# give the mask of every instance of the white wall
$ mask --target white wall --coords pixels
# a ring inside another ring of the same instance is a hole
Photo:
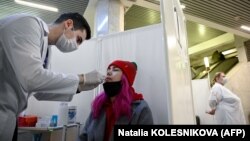
[[[235,66],[231,71],[226,74],[228,78],[228,81],[225,86],[226,87],[240,98],[245,116],[245,118],[248,124],[250,123],[250,105],[249,101],[250,97],[250,91],[249,86],[250,82],[250,78],[249,74],[250,70],[250,63],[245,62],[241,62]]]
[[[214,124],[214,118],[213,116],[206,113],[205,112],[210,109],[208,101],[210,93],[209,79],[195,79],[197,80],[192,80],[192,90],[193,94],[194,102],[195,115],[198,115],[200,119],[200,124]]]
[[[243,43],[248,40],[250,40],[239,36],[235,36],[235,47],[236,45],[238,55],[239,63],[234,67],[226,74],[229,80],[228,81],[225,86],[228,88],[241,99],[242,104],[245,116],[246,119],[248,124],[250,123],[250,105],[249,101],[250,97],[250,88],[249,90],[250,76],[249,74],[250,70],[250,63],[247,59],[245,46],[247,46],[248,45]]]

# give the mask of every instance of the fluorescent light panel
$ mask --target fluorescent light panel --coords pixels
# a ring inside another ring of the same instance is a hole
[[[206,68],[210,67],[209,66],[209,58],[208,57],[204,57],[204,63]]]
[[[50,11],[57,12],[58,12],[58,9],[57,8],[44,5],[34,3],[20,0],[15,0],[15,2],[22,5],[29,6],[35,8],[37,8]]]
[[[223,55],[227,55],[233,53],[237,51],[236,49],[232,49],[228,50],[222,52]]]
[[[186,6],[182,4],[181,3],[181,7],[183,10]]]
[[[160,5],[160,0],[145,0],[145,1],[155,4]],[[181,7],[183,10],[186,6],[182,4],[181,3]],[[129,1],[136,2],[136,0],[127,0]]]
[[[241,28],[250,32],[250,27],[248,26],[242,25]]]

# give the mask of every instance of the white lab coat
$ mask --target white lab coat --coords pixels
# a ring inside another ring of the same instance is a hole
[[[35,92],[35,97],[39,100],[50,100],[69,101],[76,92],[78,87],[79,79],[76,74],[68,74],[56,73],[42,67],[43,65],[47,50],[49,51],[49,60],[51,52],[48,43],[48,26],[43,21],[38,18],[23,14],[15,15],[0,20],[0,141],[11,141],[16,122],[16,118],[27,106],[27,100],[29,96]]]
[[[222,85],[216,82],[212,88],[209,100],[209,104],[212,109],[216,108],[215,113],[215,120],[216,124],[246,124],[246,122],[243,110],[241,101],[239,97],[233,93],[228,89]]]

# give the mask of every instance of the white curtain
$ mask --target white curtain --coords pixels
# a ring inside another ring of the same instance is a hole
[[[159,25],[155,25],[133,30],[107,36],[102,38],[100,46],[101,46],[101,67],[102,72],[106,72],[108,64],[117,59],[121,59],[136,62],[138,66],[138,70],[134,85],[136,91],[143,94],[145,99],[149,104],[153,113],[155,123],[160,124],[168,124],[167,97],[167,80],[165,62],[165,55],[163,41],[163,31],[162,24],[157,24]]]

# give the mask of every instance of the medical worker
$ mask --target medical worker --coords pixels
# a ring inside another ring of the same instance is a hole
[[[80,92],[93,89],[99,85],[103,80],[105,76],[94,70],[85,74],[66,74],[54,72],[48,69],[51,56],[51,47],[56,47],[63,52],[70,52],[76,50],[82,43],[86,39],[91,39],[91,31],[88,23],[83,16],[77,13],[65,13],[55,20],[53,24],[49,25],[39,18],[30,15],[22,14],[11,15],[0,20],[0,141],[11,141],[14,133],[16,127],[17,116],[27,107],[27,101],[28,97],[35,93],[35,97],[39,100],[46,100],[69,101],[71,100],[73,95]]]
[[[215,120],[216,124],[246,124],[246,120],[245,119],[241,102],[240,98],[224,86],[227,81],[227,79],[224,73],[222,72],[217,72],[215,75],[214,79],[214,84],[212,87],[212,88],[209,100],[209,104],[211,108],[211,111],[208,111],[207,113],[215,116]]]

